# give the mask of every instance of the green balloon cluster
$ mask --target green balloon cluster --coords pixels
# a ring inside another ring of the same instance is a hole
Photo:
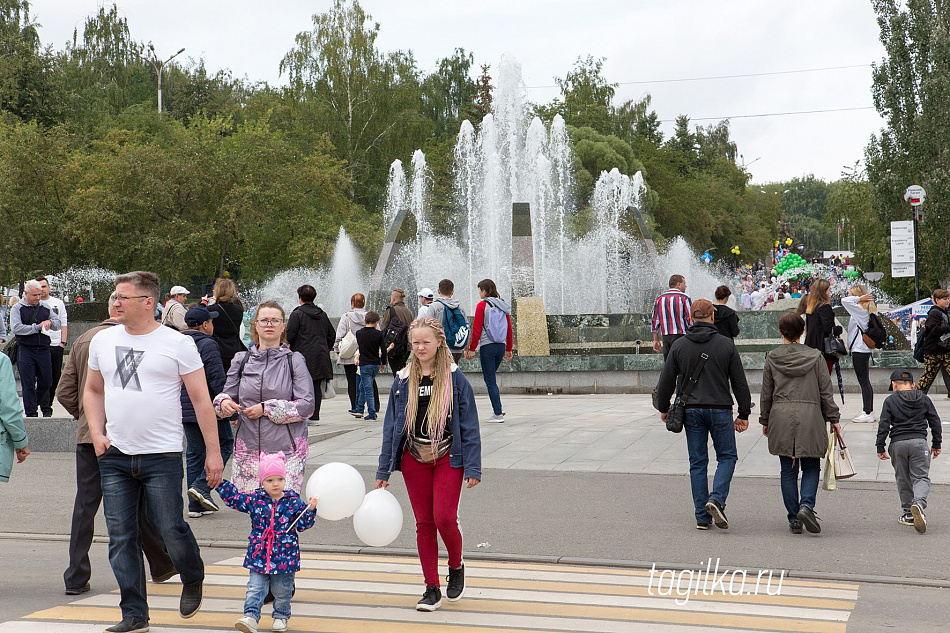
[[[844,272],[844,276],[848,279],[852,280],[856,279],[860,276],[860,272],[855,270],[847,270],[845,271]]]
[[[810,273],[811,269],[806,260],[798,254],[794,253],[790,253],[779,262],[774,270],[779,274],[786,274],[791,271],[795,271],[799,269],[803,269],[798,276],[804,276]]]

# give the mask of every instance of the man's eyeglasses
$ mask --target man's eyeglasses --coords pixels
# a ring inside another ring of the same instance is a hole
[[[129,296],[115,295],[115,302],[123,302],[128,300],[135,299],[149,298],[151,295]]]
[[[284,321],[281,319],[260,319],[256,321],[258,324],[268,326],[275,326],[283,323]]]

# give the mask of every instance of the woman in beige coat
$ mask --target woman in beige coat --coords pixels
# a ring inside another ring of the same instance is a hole
[[[779,328],[784,345],[768,353],[763,372],[759,422],[767,439],[770,453],[779,456],[781,465],[781,489],[791,532],[800,535],[803,525],[810,533],[818,533],[821,529],[814,510],[820,477],[820,465],[828,450],[828,423],[839,430],[839,411],[834,401],[831,381],[822,354],[817,350],[798,343],[804,331],[805,322],[798,314],[791,312],[780,317]],[[801,473],[800,489],[798,479],[800,469]]]

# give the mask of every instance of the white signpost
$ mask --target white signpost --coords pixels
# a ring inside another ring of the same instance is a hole
[[[919,300],[919,279],[917,274],[916,263],[917,223],[923,219],[923,210],[919,208],[925,200],[926,193],[922,186],[912,185],[905,190],[904,199],[911,205],[914,212],[914,219],[910,222],[892,222],[892,277],[908,277],[913,276],[915,280],[915,300]],[[906,226],[901,227],[897,229],[899,236],[897,245],[900,255],[895,249],[895,225],[905,225],[910,225],[910,255],[906,251],[907,247],[904,240],[907,230]]]
[[[915,257],[913,221],[892,221],[891,226],[891,253],[892,257],[891,274],[892,278],[903,277],[913,277],[915,273]]]

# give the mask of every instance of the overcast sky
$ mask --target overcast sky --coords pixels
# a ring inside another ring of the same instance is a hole
[[[383,51],[412,49],[420,69],[429,72],[458,46],[474,53],[476,64],[497,64],[504,52],[512,53],[522,64],[528,99],[542,104],[559,95],[552,78],[564,76],[579,56],[603,57],[605,78],[618,84],[616,103],[650,94],[667,136],[677,115],[688,114],[695,124],[706,125],[730,116],[732,136],[755,183],[762,183],[811,174],[828,181],[839,178],[842,170],[861,160],[870,136],[884,125],[872,107],[870,64],[885,57],[870,0],[800,0],[796,3],[755,0],[598,0],[483,0],[479,2],[448,0],[363,0],[362,5],[381,26],[377,46]],[[204,58],[210,71],[229,68],[235,76],[281,84],[278,65],[298,32],[312,28],[312,15],[327,10],[330,0],[264,2],[245,0],[121,0],[117,3],[137,41],[153,42],[159,55],[167,56],[185,46],[184,61]],[[43,42],[59,49],[101,4],[93,0],[32,0],[31,5]],[[748,116],[821,110],[844,111],[780,116]],[[668,81],[763,73],[782,73],[750,77]],[[849,66],[814,72],[786,72]]]

